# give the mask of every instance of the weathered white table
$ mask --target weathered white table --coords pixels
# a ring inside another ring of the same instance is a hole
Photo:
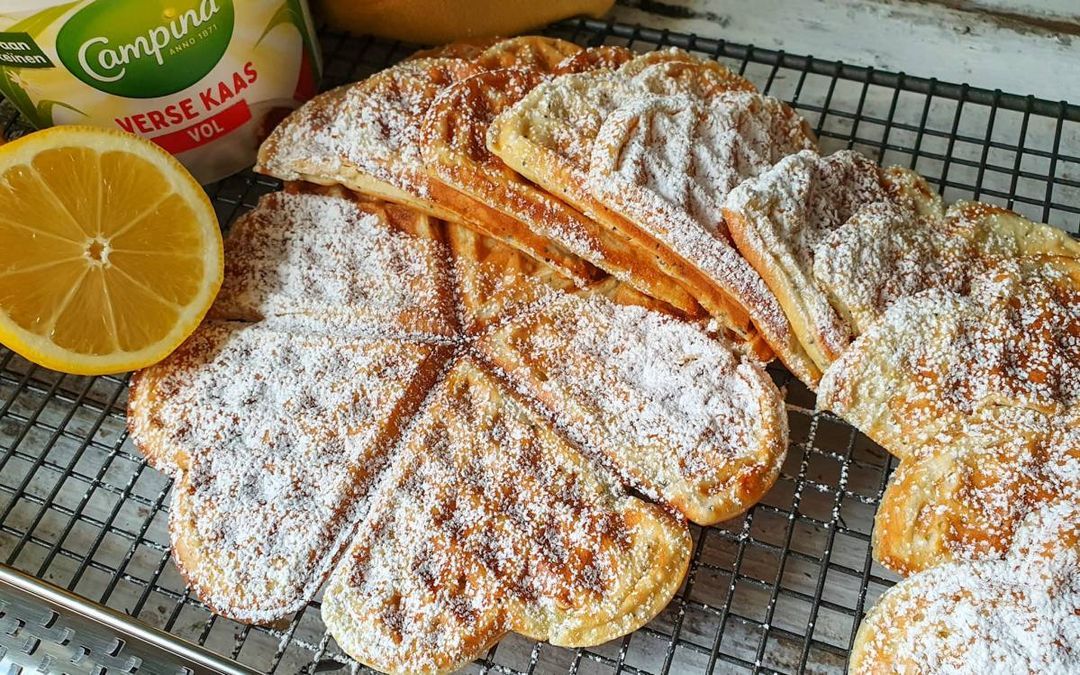
[[[619,20],[713,37],[827,59],[909,73],[986,88],[1034,95],[1046,99],[1080,102],[1080,3],[1076,0],[663,0],[619,0],[611,15]]]
[[[1057,101],[1080,102],[1080,2],[1076,0],[640,0],[618,0],[610,15],[614,20],[803,55],[987,89]],[[912,145],[909,130],[927,129],[916,155],[891,148],[880,154],[882,163],[910,166],[936,182],[944,180],[947,200],[976,198],[1012,208],[1035,220],[1044,221],[1075,232],[1080,230],[1080,168],[1072,149],[1080,148],[1080,124],[1035,116],[973,104],[960,105],[938,97],[923,111],[924,96],[899,96],[892,114],[896,125],[862,124],[858,137],[868,137],[869,145],[854,141],[856,147],[876,156],[875,134],[890,134],[894,145]],[[889,111],[895,92],[887,87],[870,87],[864,90],[842,86],[831,95],[830,106],[839,110]],[[769,93],[790,99],[797,85],[781,70]],[[798,92],[805,99],[819,95],[812,82]],[[851,123],[834,117],[823,122],[824,130]],[[825,137],[822,146],[829,151],[847,143]],[[1069,159],[1051,164],[1049,156],[1057,148]]]

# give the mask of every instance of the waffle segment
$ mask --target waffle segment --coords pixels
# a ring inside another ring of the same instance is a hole
[[[345,85],[320,95],[300,108],[279,125],[260,148],[256,170],[284,180],[303,180],[317,184],[340,184],[353,190],[410,206],[444,219],[457,219],[456,213],[440,205],[420,159],[419,128],[422,116],[438,93],[451,83],[476,72],[476,67],[469,61],[453,58],[428,58],[407,61],[382,71],[357,84]]]
[[[885,593],[863,622],[854,641],[849,670],[854,675],[901,672],[907,673],[979,675],[985,673],[1068,673],[1080,670],[1080,657],[1075,648],[1080,642],[1080,530],[1080,512],[1075,505],[1062,504],[1040,509],[1025,520],[1014,544],[1004,559],[948,563],[903,581]]]
[[[723,212],[731,234],[740,251],[758,272],[778,299],[799,340],[820,373],[841,354],[851,340],[851,330],[830,304],[828,297],[814,277],[814,252],[820,241],[830,232],[843,225],[863,207],[896,209],[900,218],[914,218],[916,213],[940,210],[940,201],[929,197],[933,192],[921,187],[922,179],[912,175],[899,183],[893,176],[900,170],[884,171],[868,159],[849,150],[824,157],[808,150],[787,157],[772,168],[741,184],[727,196]],[[915,190],[907,190],[912,184],[920,187]]]
[[[962,294],[968,293],[972,278],[998,261],[1046,256],[1080,258],[1080,244],[1060,229],[1032,222],[1006,209],[976,202],[957,202],[949,207],[942,218],[936,208],[914,216],[884,204],[863,208],[840,227],[825,236],[814,250],[814,276],[828,296],[831,304],[846,320],[855,335],[861,334],[897,300],[935,286]]]
[[[538,400],[575,440],[598,454],[640,490],[672,505],[694,522],[709,524],[736,516],[758,500],[774,482],[786,452],[787,420],[780,394],[761,368],[739,359],[697,327],[635,306],[619,306],[602,298],[564,295],[481,338],[478,348],[527,395]]]
[[[817,404],[843,416],[903,461],[879,508],[874,536],[876,559],[899,572],[914,572],[952,559],[996,556],[1007,550],[1016,524],[1034,507],[1058,500],[1080,503],[1080,479],[1076,461],[1080,448],[1076,412],[1080,399],[1080,265],[1068,258],[1002,260],[973,279],[970,295],[935,287],[894,303],[828,370],[822,380]]]
[[[513,170],[567,203],[597,225],[588,227],[609,232],[603,241],[607,246],[596,251],[598,266],[690,315],[698,314],[700,310],[695,300],[663,271],[650,256],[641,259],[638,267],[629,268],[625,261],[634,263],[635,250],[617,237],[618,229],[611,226],[606,218],[614,217],[592,198],[586,187],[588,158],[582,155],[599,129],[605,113],[617,106],[618,99],[628,93],[625,83],[607,69],[563,76],[538,85],[511,108],[500,113],[491,123],[487,139],[488,148]]]
[[[641,56],[624,64],[618,72],[600,70],[562,76],[538,85],[511,108],[499,114],[492,123],[488,138],[488,147],[514,170],[565,201],[613,233],[619,234],[631,226],[593,197],[588,188],[588,176],[593,143],[607,115],[635,93],[694,93],[706,90],[716,92],[726,86],[734,88],[741,85],[718,64],[689,67],[683,64],[684,77],[645,77],[643,72],[637,75],[640,84],[622,71],[633,72]],[[629,272],[615,261],[600,260],[597,265],[686,313],[695,313],[697,303],[683,287],[674,281],[672,272],[656,251],[649,251],[654,257]],[[664,67],[669,64],[650,62],[647,66]]]
[[[302,196],[282,192],[266,196],[263,207],[236,220],[226,241],[226,262],[223,286],[208,316],[224,320],[255,321],[272,317],[293,323],[298,329],[314,321],[321,327],[331,321],[341,335],[386,330],[448,336],[456,333],[455,300],[447,291],[450,285],[450,263],[440,226],[434,219],[406,207],[362,200],[340,188],[330,188]],[[310,223],[306,228],[296,228],[298,222]]]
[[[132,429],[139,445],[158,465],[174,464],[177,482],[169,523],[174,557],[186,581],[215,612],[248,622],[272,621],[302,607],[324,581],[340,548],[346,543],[402,421],[410,418],[446,353],[429,345],[383,341],[361,342],[322,336],[300,338],[271,324],[211,323],[202,326],[179,350],[153,369],[153,388],[142,378],[134,382]],[[173,448],[172,457],[161,457],[161,449]]]
[[[429,109],[424,122],[422,155],[428,171],[439,181],[471,198],[482,202],[499,213],[500,230],[490,234],[567,273],[570,278],[583,284],[604,274],[585,261],[596,258],[598,232],[596,226],[559,200],[531,185],[487,149],[485,142],[489,124],[495,116],[518,100],[544,79],[539,72],[521,69],[500,69],[470,77],[448,88]]]
[[[508,630],[568,647],[595,645],[636,629],[661,610],[686,573],[691,543],[687,530],[657,507],[626,495],[570,446],[548,424],[504,392],[499,382],[470,360],[462,360],[448,374],[404,440],[400,456],[386,478],[358,537],[331,579],[324,598],[323,617],[341,646],[364,663],[390,672],[447,672],[478,656]]]
[[[1080,357],[1080,265],[1072,259],[1057,258],[1031,262],[1006,262],[978,276],[968,296],[936,288],[896,302],[830,369],[819,390],[819,405],[849,419],[871,438],[902,458],[929,444],[938,444],[955,431],[960,433],[990,407],[1026,408],[1047,417],[1065,414],[1080,404],[1080,374],[1075,367]]]
[[[712,316],[722,319],[726,328],[764,362],[776,353],[800,379],[810,379],[813,367],[771,291],[731,243],[720,207],[726,194],[740,182],[763,171],[788,154],[817,145],[805,121],[782,102],[749,91],[721,92],[701,100],[684,96],[643,95],[628,100],[608,116],[594,142],[589,173],[589,188],[595,198],[620,216],[621,234],[640,248],[658,252],[677,280],[690,290]],[[651,68],[680,66],[677,62]]]
[[[1080,503],[1080,428],[1073,422],[1048,421],[1027,410],[1001,409],[981,420],[979,426],[964,436],[940,448],[927,448],[904,460],[891,479],[878,509],[873,537],[874,557],[885,566],[905,575],[933,567],[943,561],[993,559],[1006,554],[1018,527],[1028,513],[1046,503]]]

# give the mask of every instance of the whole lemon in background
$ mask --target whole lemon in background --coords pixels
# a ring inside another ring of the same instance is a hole
[[[116,130],[79,126],[58,126],[0,145],[0,342],[31,361],[49,368],[75,374],[115,373],[147,366],[167,356],[198,326],[221,285],[223,270],[222,238],[215,212],[200,185],[174,157],[150,142]]]
[[[315,0],[314,4],[331,27],[359,34],[370,34],[417,43],[434,44],[462,39],[515,34],[565,18],[578,15],[600,16],[613,6],[614,0],[546,0],[542,2],[508,2],[504,0]]]

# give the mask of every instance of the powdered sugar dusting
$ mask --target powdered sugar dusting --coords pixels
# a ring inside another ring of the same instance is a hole
[[[357,541],[330,583],[322,608],[329,627],[340,639],[363,646],[358,656],[365,663],[397,671],[448,670],[465,661],[504,631],[515,629],[559,641],[587,632],[615,635],[634,629],[647,617],[623,609],[627,593],[672,585],[688,558],[686,532],[656,509],[627,496],[596,476],[594,469],[539,418],[499,391],[498,383],[467,359],[454,367],[404,441],[401,454],[383,484]],[[637,535],[647,523],[665,534],[652,542]]]
[[[632,98],[610,114],[599,134],[592,156],[593,188],[614,195],[618,189],[605,183],[627,184],[646,189],[668,203],[687,210],[701,229],[710,232],[725,232],[721,207],[726,194],[744,179],[754,177],[785,156],[803,149],[812,149],[817,145],[804,121],[779,100],[747,92],[726,92],[699,104],[695,99],[684,96],[664,97],[652,95]]]
[[[608,113],[616,108],[633,91],[628,82],[611,70],[599,70],[561,76],[540,84],[514,106],[497,117],[494,123],[496,130],[500,126],[513,128],[535,145],[555,153],[565,165],[563,169],[580,178],[579,183],[584,183],[589,167],[592,144]]]
[[[286,180],[295,180],[305,176],[318,176],[328,180],[340,180],[344,168],[361,173],[422,198],[428,197],[420,151],[419,133],[422,117],[438,92],[454,81],[476,71],[470,62],[452,58],[428,58],[408,61],[382,71],[357,84],[344,86],[326,93],[306,104],[277,128],[260,149],[259,170]]]
[[[1033,410],[1045,415],[1062,414],[1080,404],[1080,289],[1070,275],[1070,264],[1002,261],[975,278],[970,295],[962,296],[944,289],[931,289],[894,303],[879,321],[872,325],[826,373],[819,392],[819,404],[844,416],[885,447],[900,454],[936,440],[939,435],[988,406],[1010,406]]]
[[[322,336],[300,338],[270,321],[257,324],[207,323],[167,362],[165,376],[157,381],[146,425],[155,427],[169,445],[183,449],[175,461],[182,470],[171,522],[177,561],[204,601],[217,611],[245,620],[265,620],[301,607],[321,583],[335,554],[334,542],[341,540],[364,507],[363,497],[385,460],[384,436],[394,420],[394,412],[432,347],[401,342],[362,342]]]
[[[275,193],[265,197],[261,207],[236,221],[227,240],[225,275],[221,291],[209,315],[216,318],[253,321],[269,317],[290,318],[300,326],[304,321],[333,322],[339,334],[394,328],[402,332],[415,331],[446,336],[455,333],[453,307],[443,288],[447,281],[449,256],[444,244],[431,238],[416,237],[392,228],[392,214],[376,203],[357,203],[343,193],[328,195]]]
[[[865,621],[856,640],[851,667],[853,673],[879,672],[883,668],[933,673],[1068,673],[1080,670],[1080,552],[1078,526],[1080,510],[1075,502],[1049,505],[1030,516],[1008,556],[1001,560],[946,564],[902,582],[886,593]]]
[[[552,152],[565,164],[558,170],[571,172],[583,184],[587,177],[593,142],[608,114],[632,96],[647,93],[671,95],[680,94],[699,98],[731,90],[752,87],[715,62],[694,59],[677,65],[677,71],[671,71],[666,59],[650,53],[631,60],[618,70],[599,69],[588,72],[560,76],[539,85],[516,105],[499,116],[494,123],[496,128],[512,129],[533,144]],[[542,181],[545,186],[557,192],[562,192]],[[684,51],[679,60],[686,60]]]
[[[710,522],[739,513],[770,486],[783,455],[786,420],[779,394],[756,367],[740,361],[697,327],[636,307],[617,306],[602,298],[562,296],[529,318],[498,330],[480,342],[481,348],[527,393],[547,405],[563,427],[581,443],[596,449],[616,466],[628,473],[639,487],[681,507],[696,520]],[[743,490],[758,495],[751,499]]]
[[[729,225],[740,248],[775,292],[801,341],[819,367],[825,368],[846,346],[850,339],[850,330],[832,308],[826,295],[813,277],[814,250],[827,233],[841,226],[860,208],[869,204],[891,201],[876,165],[868,159],[852,151],[844,151],[822,158],[810,149],[782,159],[772,168],[738,186],[727,196],[725,206]]]
[[[962,293],[965,289],[975,261],[976,252],[970,242],[944,226],[939,219],[913,218],[910,213],[887,203],[877,203],[861,208],[842,226],[824,236],[814,249],[814,277],[826,292],[833,307],[842,314],[855,335],[862,333],[897,300],[935,285]]]
[[[615,427],[626,443],[656,443],[655,435],[676,430],[663,416],[693,412],[694,432],[683,434],[682,491],[709,492],[729,468],[739,485],[724,484],[743,509],[773,480],[786,445],[779,394],[759,367],[735,361],[729,346],[684,323],[636,306],[631,317],[597,293],[610,291],[611,282],[578,296],[567,293],[539,266],[491,240],[395,207],[305,192],[266,197],[228,244],[251,255],[231,268],[230,292],[211,319],[171,358],[136,375],[131,394],[131,430],[138,445],[178,479],[171,526],[175,555],[193,590],[217,611],[247,621],[271,621],[299,608],[316,593],[342,548],[354,543],[345,566],[374,563],[358,576],[342,567],[326,598],[327,623],[346,651],[398,671],[406,664],[471,659],[509,629],[573,644],[590,644],[622,635],[647,621],[666,604],[682,579],[690,553],[687,527],[658,507],[626,495],[620,474],[632,472],[645,483],[665,482],[663,458],[636,464],[634,448],[607,459],[618,475],[574,448],[565,431],[549,426],[537,401],[511,396],[480,343],[489,332],[524,323],[561,300],[568,302],[561,333],[544,338],[563,357],[588,348],[597,332],[614,354],[621,391],[644,411],[643,423]],[[414,303],[443,332],[427,331],[391,302]],[[339,301],[372,310],[363,320],[342,319]],[[594,371],[586,368],[561,378],[583,392]],[[443,298],[467,300],[467,310],[444,318]],[[405,269],[389,264],[398,256],[427,259]],[[704,452],[689,446],[693,438],[713,442]],[[643,354],[652,365],[643,373],[634,363]],[[669,508],[694,508],[663,497]],[[384,528],[383,518],[402,519]],[[418,535],[401,541],[395,532]]]
[[[797,360],[791,354],[794,337],[778,302],[757,273],[731,245],[720,208],[727,193],[741,181],[759,174],[784,156],[816,144],[804,121],[780,101],[747,92],[728,92],[701,103],[692,98],[647,96],[631,99],[608,116],[594,146],[589,181],[590,190],[606,205],[630,220],[690,264],[702,270],[725,293],[747,312],[772,346],[797,366]]]
[[[1008,210],[981,203],[958,202],[943,214],[936,200],[915,197],[917,216],[912,217],[910,211],[880,204],[864,207],[842,226],[826,236],[815,248],[814,275],[829,294],[833,306],[847,318],[857,334],[862,332],[896,300],[935,286],[965,294],[973,277],[999,261],[1025,257],[1049,255],[1080,258],[1080,247],[1067,233],[1047,225],[1034,223]],[[890,174],[894,186],[910,176],[897,175],[895,168]]]

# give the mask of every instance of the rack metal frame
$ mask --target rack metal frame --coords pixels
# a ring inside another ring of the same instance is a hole
[[[357,667],[333,642],[321,624],[318,599],[279,626],[245,626],[212,614],[191,596],[169,558],[167,523],[170,480],[147,466],[132,445],[125,428],[126,377],[79,377],[49,372],[0,347],[0,562],[10,568],[0,578],[0,633],[19,622],[3,599],[8,576],[21,580],[22,591],[46,597],[66,588],[69,607],[109,608],[130,616],[135,623],[113,614],[112,628],[121,633],[148,626],[164,646],[214,671],[215,655],[260,672],[329,672]],[[776,487],[746,515],[715,527],[694,529],[694,555],[687,581],[664,613],[638,632],[597,648],[567,650],[510,635],[471,668],[476,672],[523,673],[843,672],[857,626],[866,610],[897,578],[873,562],[869,549],[873,515],[896,460],[839,419],[814,410],[813,395],[783,371],[773,372],[786,389],[791,430],[790,452]],[[751,79],[764,91],[789,101],[813,124],[826,150],[853,147],[883,163],[907,165],[925,175],[949,200],[974,198],[996,203],[1075,233],[1080,229],[1080,107],[1067,104],[637,26],[580,19],[551,26],[546,32],[586,45],[623,44],[640,51],[674,45],[721,60]],[[410,45],[323,31],[327,86],[353,81],[402,59],[413,49]],[[207,188],[223,225],[280,185],[248,171]],[[10,138],[28,130],[11,107],[0,103],[0,126]]]

